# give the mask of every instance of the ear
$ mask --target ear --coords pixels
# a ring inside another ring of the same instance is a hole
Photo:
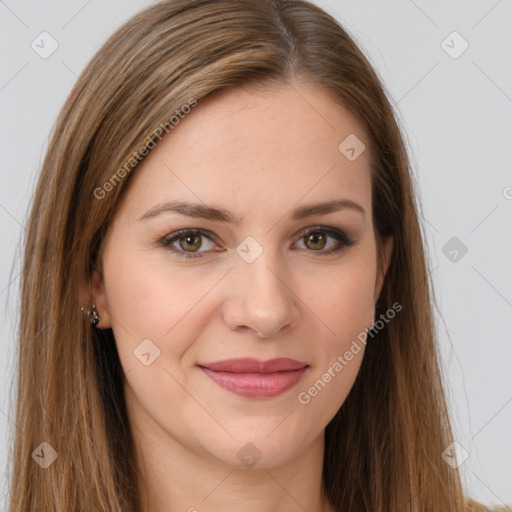
[[[110,312],[109,311],[108,299],[106,294],[104,282],[103,278],[98,270],[94,269],[92,273],[91,280],[92,299],[95,304],[97,313],[100,317],[100,323],[95,327],[101,329],[112,328]]]
[[[389,268],[393,251],[394,243],[393,237],[389,236],[384,242],[382,250],[382,258],[380,262],[378,262],[377,275],[375,291],[375,302],[377,302],[381,292],[385,277]]]

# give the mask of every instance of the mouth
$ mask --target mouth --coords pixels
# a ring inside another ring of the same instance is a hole
[[[233,359],[215,362],[198,364],[199,368],[213,381],[221,387],[237,395],[252,398],[270,398],[280,395],[297,384],[309,367],[307,363],[287,358],[279,358],[266,361],[260,361],[253,359]]]

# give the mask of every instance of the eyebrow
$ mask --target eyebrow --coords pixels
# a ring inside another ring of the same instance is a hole
[[[165,212],[175,212],[186,216],[227,223],[239,224],[242,219],[225,209],[209,206],[204,204],[170,200],[154,207],[144,213],[138,220],[143,221]],[[365,216],[365,210],[361,205],[349,199],[345,198],[326,202],[302,206],[295,209],[290,213],[293,220],[299,220],[316,215],[323,215],[339,211],[345,209],[350,209],[361,212],[364,220]]]

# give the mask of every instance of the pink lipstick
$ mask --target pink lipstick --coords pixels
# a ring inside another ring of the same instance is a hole
[[[266,361],[259,361],[255,359],[244,358],[204,363],[198,365],[205,374],[221,387],[238,395],[253,398],[268,398],[276,396],[291,388],[298,382],[309,366],[307,363],[302,362],[288,358],[279,358]]]

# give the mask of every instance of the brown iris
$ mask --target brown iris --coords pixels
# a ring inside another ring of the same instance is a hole
[[[186,234],[178,237],[180,247],[186,252],[195,252],[202,246],[201,234]],[[305,245],[310,249],[315,250],[321,250],[325,247],[326,241],[326,235],[318,231],[316,232],[311,232],[303,237]]]
[[[305,245],[309,248],[315,250],[323,249],[325,246],[325,242],[326,236],[320,232],[312,232],[303,237]],[[310,242],[314,245],[320,244],[320,246],[312,247],[307,244]]]
[[[185,234],[187,235],[182,235],[178,238],[179,242],[181,248],[188,252],[194,252],[201,247],[202,243],[200,234]],[[194,238],[197,241],[194,244]],[[188,249],[193,249],[190,251]],[[181,242],[184,241],[184,244]]]

